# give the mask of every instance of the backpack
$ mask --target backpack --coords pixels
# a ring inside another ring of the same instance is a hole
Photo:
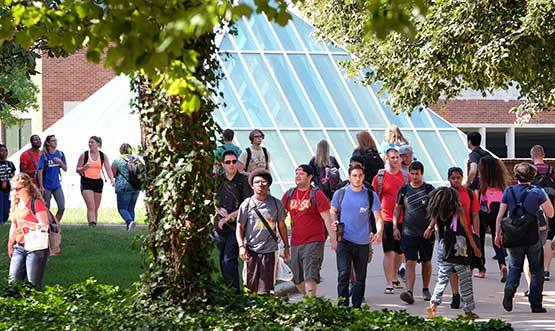
[[[321,177],[319,181],[319,186],[322,191],[326,192],[331,192],[331,194],[338,190],[342,182],[339,169],[333,165],[323,168],[325,173],[324,177]]]
[[[246,162],[244,167],[245,171],[247,171],[252,157],[252,152],[249,146],[246,149],[247,157]],[[263,152],[264,154],[266,165],[266,170],[269,170],[269,159],[267,149],[264,147],[262,147]]]
[[[532,214],[527,212],[523,205],[526,198],[532,187],[527,187],[517,200],[512,186],[509,189],[513,199],[516,203],[516,207],[509,212],[509,216],[504,218],[501,223],[501,227],[503,236],[503,246],[508,248],[522,246],[528,246],[537,243],[539,240],[539,236],[538,219],[536,214]],[[522,212],[522,216],[517,216],[516,212],[519,208]]]
[[[377,182],[378,186],[378,191],[376,192],[381,199],[382,188],[383,190],[383,184],[385,173],[385,169],[380,169],[377,174],[378,178]],[[404,184],[408,184],[408,176],[404,176],[403,174]]]
[[[385,165],[383,160],[378,152],[374,150],[355,150],[352,156],[359,156],[362,160],[362,164],[364,168],[365,180],[371,183],[373,179],[378,173],[380,169],[384,169]]]
[[[142,184],[141,175],[143,171],[142,163],[138,159],[134,158],[130,159],[132,160],[126,160],[127,167],[128,171],[128,177],[122,176],[133,188],[139,190],[142,188]]]
[[[61,251],[60,247],[61,241],[61,228],[59,223],[56,217],[51,213],[49,209],[46,210],[49,223],[49,230],[48,228],[49,236],[49,246],[50,254],[55,256],[59,255]],[[37,198],[33,197],[30,204],[32,214],[36,217],[36,210],[35,205]]]
[[[369,211],[368,209],[369,219],[369,228],[371,233],[377,233],[376,221],[373,213],[371,209],[372,209],[373,203],[374,201],[373,190],[367,189],[368,197]],[[346,187],[342,187],[344,188],[339,189],[337,195],[338,193],[337,209],[336,207],[337,213],[337,218],[339,222],[340,220],[340,212],[342,203],[345,193]]]
[[[550,166],[548,166],[548,171],[544,174],[540,174],[539,171],[533,180],[531,184],[540,187],[542,187],[548,195],[552,204],[555,200],[555,182],[554,182],[552,177],[554,169]]]

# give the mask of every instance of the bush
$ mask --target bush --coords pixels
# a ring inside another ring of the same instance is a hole
[[[361,310],[338,307],[324,299],[306,299],[297,303],[289,303],[285,300],[274,296],[255,297],[237,296],[230,293],[222,293],[221,305],[204,305],[183,308],[166,302],[141,301],[136,291],[98,284],[93,279],[67,288],[58,286],[48,287],[41,291],[29,289],[21,289],[16,297],[0,298],[0,329],[19,330],[92,330],[96,331],[137,330],[287,330],[416,330],[422,331],[459,330],[512,330],[510,325],[497,319],[486,322],[475,322],[461,317],[455,320],[438,319],[427,321],[419,317],[410,315],[404,311],[370,311],[366,308]]]

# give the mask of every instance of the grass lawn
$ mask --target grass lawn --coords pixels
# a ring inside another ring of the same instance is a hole
[[[62,224],[87,224],[86,215],[86,208],[66,208],[62,220]],[[99,211],[98,224],[124,224],[123,220],[120,216],[116,208],[100,208]],[[136,215],[135,219],[137,224],[146,224],[146,209],[142,208],[137,208],[135,211]],[[53,214],[56,214],[56,209],[54,206],[51,210]]]

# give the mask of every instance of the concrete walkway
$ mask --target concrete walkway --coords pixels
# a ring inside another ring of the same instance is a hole
[[[527,299],[522,292],[527,288],[526,279],[522,277],[521,284],[515,298],[513,311],[509,313],[504,310],[501,303],[503,295],[503,284],[499,282],[500,277],[496,260],[491,259],[494,255],[493,247],[489,246],[486,250],[486,267],[488,271],[485,279],[473,278],[474,296],[476,303],[475,312],[483,319],[500,319],[512,323],[515,330],[555,330],[555,279],[544,282],[544,294],[543,303],[548,312],[541,314],[532,314]],[[385,279],[383,273],[382,262],[383,254],[381,245],[374,245],[374,256],[372,261],[369,265],[366,283],[365,302],[374,310],[380,310],[385,308],[399,310],[404,309],[410,313],[424,317],[426,316],[425,308],[430,304],[422,300],[421,288],[422,284],[421,278],[418,274],[415,284],[415,304],[409,305],[400,300],[399,295],[404,290],[395,290],[395,295],[386,295],[382,293],[385,287]],[[326,246],[324,261],[322,269],[322,281],[318,288],[318,295],[328,298],[336,303],[337,296],[337,280],[336,257],[328,242]],[[444,301],[438,309],[438,316],[453,318],[463,313],[462,309],[451,309],[449,305],[451,298],[451,293],[449,285],[444,295]],[[437,267],[434,252],[433,273],[430,289],[432,293],[437,279]],[[291,302],[302,299],[300,294],[290,294]],[[555,260],[551,268],[551,274],[554,274]],[[420,266],[418,265],[416,274],[420,273]],[[487,241],[491,242],[489,235]]]

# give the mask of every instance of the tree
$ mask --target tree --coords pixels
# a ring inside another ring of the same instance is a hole
[[[514,109],[519,120],[525,121],[538,112],[554,110],[555,106],[555,52],[555,2],[544,0],[515,1],[511,0],[498,1],[492,0],[469,1],[461,0],[442,0],[428,1],[426,15],[412,15],[410,20],[415,28],[414,36],[394,32],[381,40],[376,34],[366,34],[365,24],[373,15],[365,6],[363,1],[306,0],[300,8],[315,25],[319,36],[345,48],[356,57],[347,65],[351,74],[366,68],[371,69],[365,77],[365,83],[383,82],[382,91],[387,91],[392,107],[396,112],[411,111],[420,104],[431,104],[457,96],[465,89],[479,90],[484,93],[507,88],[514,84],[520,95],[521,104]]]

